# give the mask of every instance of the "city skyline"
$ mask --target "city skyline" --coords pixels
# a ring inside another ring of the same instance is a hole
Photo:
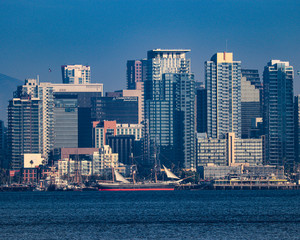
[[[299,67],[299,58],[295,53],[300,51],[297,42],[299,34],[298,17],[299,1],[277,1],[277,4],[268,4],[269,1],[203,1],[199,2],[193,1],[151,1],[128,1],[121,3],[114,1],[88,2],[75,1],[71,5],[69,1],[59,2],[53,1],[45,3],[35,1],[27,4],[16,1],[11,1],[6,3],[1,3],[6,10],[1,17],[0,27],[7,33],[2,36],[2,51],[7,57],[1,61],[2,73],[19,79],[32,78],[39,74],[42,82],[48,82],[59,83],[61,78],[60,66],[66,64],[82,64],[91,66],[92,72],[91,76],[92,82],[103,83],[106,91],[114,91],[116,85],[121,89],[126,89],[126,60],[146,58],[145,50],[159,48],[187,48],[192,50],[189,56],[193,61],[192,69],[196,81],[204,81],[204,63],[213,53],[226,51],[233,52],[236,58],[242,61],[242,68],[253,69],[258,69],[261,77],[265,63],[273,59],[279,59],[290,62],[294,66],[296,74]],[[300,76],[295,77],[295,95],[300,93],[300,86],[297,82]],[[148,13],[152,17],[145,17]],[[84,15],[83,20],[80,16]]]

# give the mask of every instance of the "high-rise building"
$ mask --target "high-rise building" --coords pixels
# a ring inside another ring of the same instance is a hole
[[[260,117],[261,116],[260,105],[260,89],[255,87],[255,85],[251,84],[251,81],[247,80],[247,78],[243,76],[241,79],[241,120],[242,134],[242,138],[248,138],[251,127],[251,119]]]
[[[285,62],[278,60],[271,60],[264,69],[263,79],[264,93],[264,115],[263,117],[266,140],[266,164],[275,165],[284,165],[287,167],[291,167],[294,162],[294,122],[293,89],[293,67],[289,65],[289,62]]]
[[[262,87],[262,85],[260,79],[258,70],[254,69],[241,69],[242,76],[245,77],[246,77],[247,81],[250,81],[252,86],[253,85],[254,85],[256,89],[261,89]]]
[[[209,138],[224,138],[226,133],[230,132],[234,132],[239,139],[241,136],[241,66],[241,61],[233,61],[233,54],[225,52],[223,53],[217,53],[212,56],[211,60],[205,62],[205,77],[207,93],[207,132]]]
[[[138,99],[138,123],[140,124],[143,122],[144,118],[144,98],[143,91],[141,90],[117,90],[119,91],[111,92],[106,92],[106,97],[137,97]]]
[[[62,79],[64,84],[88,84],[91,82],[90,67],[91,66],[77,65],[63,65],[62,67],[61,65],[62,75]]]
[[[300,125],[300,95],[296,95],[298,96],[295,96],[294,107],[294,124],[295,130],[294,129],[295,138],[294,136],[295,144],[295,160],[298,164],[300,161]]]
[[[30,96],[31,98],[35,98],[39,99],[41,104],[39,112],[39,124],[40,138],[39,136],[41,153],[47,162],[50,152],[53,148],[53,139],[54,141],[53,126],[54,122],[53,115],[54,100],[53,99],[53,84],[45,82],[39,83],[39,79],[25,79],[24,85],[18,86],[17,90],[14,94],[14,98],[21,98],[24,96]]]
[[[116,120],[119,123],[123,123],[138,124],[138,97],[132,96],[134,97],[108,97],[92,98],[92,118],[96,121],[105,121],[103,120],[112,121]]]
[[[196,128],[198,133],[206,133],[207,131],[207,91],[203,85],[203,84],[196,86]]]
[[[172,164],[189,169],[195,169],[195,83],[193,74],[190,73],[190,60],[185,58],[185,54],[191,50],[175,49],[168,49],[164,50],[160,49],[157,49],[148,51],[148,72],[147,79],[144,84],[145,114],[146,125],[145,138],[146,159],[145,163],[150,165],[154,164],[156,158],[159,156],[157,160],[164,164],[169,166]]]
[[[5,161],[6,150],[5,137],[6,139],[5,135],[5,131],[6,133],[4,123],[1,119],[0,121],[0,168],[7,168],[7,167],[4,161]]]
[[[14,98],[9,101],[8,112],[8,135],[9,157],[11,165],[11,169],[18,170],[22,168],[23,164],[23,153],[41,153],[40,138],[41,135],[40,130],[40,117],[41,101],[37,98],[32,98],[28,95],[20,98]]]
[[[54,106],[54,148],[77,148],[78,146],[78,100],[76,95],[62,94],[57,94],[59,95],[55,95]]]
[[[143,83],[146,79],[147,75],[147,60],[128,60],[127,63],[127,89],[130,90],[142,90]]]

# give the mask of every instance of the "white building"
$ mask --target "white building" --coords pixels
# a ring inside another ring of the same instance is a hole
[[[100,148],[107,144],[105,143],[107,133],[114,135],[114,136],[119,135],[133,135],[135,136],[135,140],[138,141],[142,138],[142,134],[143,126],[142,124],[117,124],[116,121],[105,121],[101,123],[98,123],[94,128],[94,143],[96,148]]]
[[[58,92],[61,93],[100,93],[101,96],[103,96],[103,84],[76,84],[68,85],[70,84],[54,84],[47,82],[39,82],[39,79],[25,79],[25,84],[18,88],[17,94],[20,95],[27,94],[34,98],[41,100],[39,110],[39,120],[38,118],[39,126],[39,151],[46,160],[47,162],[50,151],[54,148],[55,131],[54,130],[55,123],[54,108],[54,93]]]
[[[60,178],[64,176],[74,176],[75,173],[76,175],[76,170],[78,169],[80,175],[87,176],[93,175],[92,174],[92,162],[90,161],[85,160],[81,161],[77,161],[70,159],[63,159],[57,161],[57,165],[58,173]]]
[[[29,153],[31,154],[24,154],[24,158],[23,167],[26,168],[34,168],[44,164],[45,163],[44,159],[41,154],[35,154]]]
[[[241,139],[241,61],[233,61],[233,54],[225,52],[223,53],[217,53],[212,56],[211,60],[205,62],[205,81],[207,92],[207,133],[209,138],[224,138],[226,133],[233,132]]]
[[[124,164],[118,162],[118,154],[116,153],[112,153],[112,150],[109,145],[105,145],[98,151],[100,152],[94,152],[93,157],[92,175],[99,175],[103,174],[104,170],[113,168],[117,170],[119,172],[123,174],[126,172],[126,168]]]
[[[65,84],[89,84],[91,81],[91,77],[90,66],[78,65],[63,65],[62,67],[61,65],[63,82]]]

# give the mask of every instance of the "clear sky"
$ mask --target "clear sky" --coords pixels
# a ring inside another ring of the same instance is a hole
[[[189,56],[192,60],[192,68],[196,80],[204,81],[204,61],[209,60],[212,55],[218,51],[224,51],[228,40],[228,51],[233,51],[235,60],[241,60],[243,68],[259,69],[261,75],[263,68],[270,59],[288,60],[295,70],[300,70],[300,0],[211,0],[186,1],[170,0],[130,0],[107,0],[103,1],[97,0],[33,0],[27,1],[3,0],[0,4],[1,9],[0,20],[0,47],[1,51],[0,66],[0,72],[16,78],[23,79],[40,75],[41,81],[61,82],[61,73],[60,66],[64,64],[87,64],[91,66],[92,76],[92,81],[103,83],[105,92],[126,88],[126,60],[145,58],[147,50],[158,48],[184,48],[191,49]],[[295,94],[300,94],[299,76],[295,76]],[[48,72],[49,66],[53,72]]]

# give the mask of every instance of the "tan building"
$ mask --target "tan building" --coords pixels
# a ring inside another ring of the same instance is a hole
[[[262,165],[263,161],[263,142],[262,138],[258,139],[240,139],[235,137],[235,133],[227,133],[225,139],[200,138],[199,136],[197,139],[197,166],[206,166],[209,164],[213,164],[221,166],[230,166],[247,165],[251,166]]]

